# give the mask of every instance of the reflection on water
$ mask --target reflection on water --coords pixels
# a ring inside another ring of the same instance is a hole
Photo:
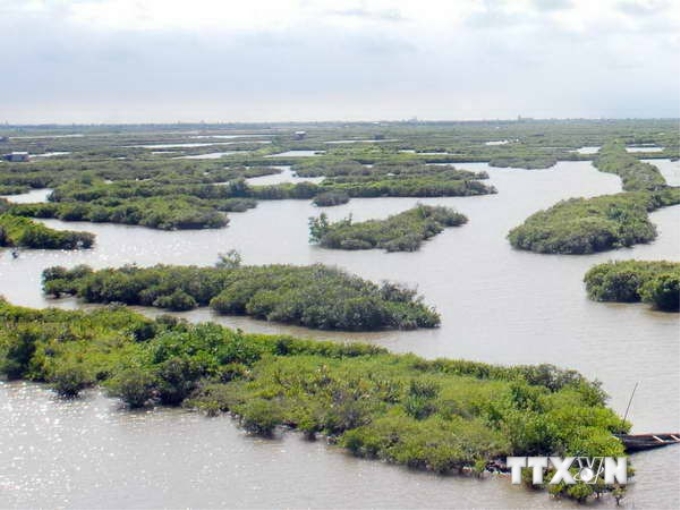
[[[358,334],[312,331],[242,318],[219,317],[216,321],[249,331],[288,332],[320,338],[367,341],[401,352],[410,351],[429,358],[444,356],[507,364],[547,362],[579,370],[589,377],[601,380],[614,408],[622,415],[634,383],[641,382],[629,415],[638,432],[680,431],[680,323],[677,315],[654,312],[645,305],[593,303],[586,298],[581,278],[593,264],[613,259],[680,259],[680,207],[665,208],[651,214],[660,234],[655,243],[591,256],[547,256],[512,250],[504,235],[538,209],[545,208],[564,198],[620,192],[619,177],[598,172],[587,162],[563,162],[548,170],[532,171],[492,168],[482,163],[457,165],[465,169],[488,172],[498,195],[423,199],[400,198],[352,199],[350,203],[325,210],[332,221],[351,215],[357,221],[398,213],[420,202],[453,206],[468,216],[469,224],[444,231],[415,253],[349,252],[322,249],[308,244],[307,218],[320,212],[307,201],[265,201],[246,213],[232,215],[227,229],[181,232],[164,232],[118,225],[45,221],[50,227],[92,231],[98,235],[94,250],[77,252],[26,251],[15,261],[6,253],[0,257],[0,292],[14,303],[40,307],[55,304],[40,294],[40,272],[47,266],[85,263],[98,267],[155,263],[212,265],[219,254],[235,247],[249,264],[283,263],[336,265],[375,281],[390,279],[413,284],[442,315],[442,327],[436,330]],[[175,487],[179,493],[190,482],[208,484],[205,499],[178,499],[171,506],[349,506],[528,507],[552,504],[544,496],[518,491],[504,483],[430,477],[325,453],[324,445],[303,443],[295,436],[281,443],[248,441],[226,421],[206,421],[194,415],[157,412],[159,431],[126,428],[113,418],[110,401],[95,399],[82,414],[102,428],[81,434],[104,453],[112,440],[124,451],[140,449],[140,455],[119,459],[120,465],[106,467],[115,481],[130,488],[131,493],[96,499],[94,504],[117,506],[164,506]],[[680,468],[680,447],[648,454],[637,466],[639,485],[630,496],[638,507],[680,507],[676,480],[668,477]],[[109,483],[84,462],[59,463],[59,470],[81,466],[82,480],[74,473],[71,484],[99,491]],[[45,397],[34,411],[56,420],[64,405],[52,406]],[[193,321],[214,318],[208,309],[181,314]],[[31,448],[29,434],[12,439],[13,447]],[[196,472],[219,472],[223,482],[202,480]],[[8,474],[0,478],[0,487],[21,482]],[[132,476],[132,465],[144,469],[149,478]],[[46,459],[61,458],[58,442]],[[206,456],[211,450],[226,451],[223,458]],[[75,300],[55,302],[66,307],[76,306]],[[164,436],[176,427],[183,437]],[[168,459],[159,473],[158,458]],[[154,483],[169,489],[149,490]],[[141,442],[148,441],[153,449],[145,449]]]
[[[60,401],[49,390],[34,384],[18,383],[0,384],[0,411],[6,419],[0,420],[0,498],[3,507],[26,508],[338,508],[555,508],[546,494],[535,494],[510,485],[506,478],[491,478],[484,481],[461,477],[441,477],[354,458],[322,441],[309,442],[296,434],[284,434],[280,439],[265,440],[252,437],[239,430],[230,417],[206,418],[199,414],[176,409],[131,412],[120,409],[117,403],[94,392],[77,401]],[[560,507],[575,508],[574,504],[562,502]]]

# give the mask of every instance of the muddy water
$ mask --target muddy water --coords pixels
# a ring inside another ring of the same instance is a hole
[[[575,369],[602,381],[614,408],[622,414],[635,381],[640,383],[629,417],[639,432],[680,431],[680,324],[677,315],[655,312],[642,305],[592,303],[586,298],[581,278],[591,265],[611,259],[680,259],[680,206],[652,213],[660,238],[648,245],[591,256],[544,256],[512,250],[505,239],[506,232],[533,212],[565,198],[620,192],[619,177],[595,171],[588,162],[565,162],[548,171],[501,170],[482,164],[458,165],[471,170],[486,170],[500,193],[482,197],[420,199],[422,203],[450,205],[465,213],[471,221],[465,226],[446,230],[415,253],[347,252],[324,250],[307,244],[307,217],[321,213],[307,201],[263,202],[247,213],[232,215],[228,229],[192,232],[158,232],[140,228],[104,224],[44,222],[52,227],[87,230],[97,234],[96,249],[77,253],[27,251],[14,261],[7,252],[0,257],[0,292],[14,303],[40,307],[55,304],[41,296],[39,274],[46,266],[85,263],[101,268],[129,263],[214,264],[218,253],[238,248],[246,263],[334,264],[373,280],[392,279],[415,285],[442,314],[442,328],[430,331],[355,334],[318,332],[240,318],[215,318],[207,309],[182,314],[191,320],[214,320],[249,331],[288,332],[320,338],[369,341],[400,352],[411,351],[426,357],[458,357],[503,364],[548,362]],[[98,396],[76,403],[54,403],[46,390],[34,386],[0,385],[0,401],[7,428],[19,432],[2,435],[3,454],[0,500],[9,492],[12,506],[52,506],[52,501],[68,507],[226,506],[295,507],[555,507],[546,497],[515,489],[505,482],[432,477],[350,458],[319,443],[309,444],[294,435],[276,443],[246,438],[228,419],[210,420],[191,414],[163,410],[140,415],[119,412],[114,402]],[[637,478],[627,502],[637,508],[672,508],[680,506],[676,474],[680,468],[680,447],[636,457]],[[333,220],[352,214],[355,220],[387,216],[414,206],[418,199],[353,199],[346,205],[324,209]],[[29,482],[36,472],[54,480],[38,490]],[[58,439],[52,440],[50,424],[60,423]],[[78,306],[74,300],[57,302],[64,307]]]

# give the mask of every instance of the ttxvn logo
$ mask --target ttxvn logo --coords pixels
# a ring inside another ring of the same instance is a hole
[[[559,457],[507,457],[506,464],[511,470],[512,484],[521,484],[523,468],[533,468],[532,483],[537,485],[544,483],[544,472],[550,467],[554,468],[555,473],[547,483],[556,484],[560,483],[573,484],[580,482],[593,485],[603,478],[604,484],[612,484],[616,483],[627,484],[627,458],[623,457],[616,458],[608,457],[568,457],[563,459]]]

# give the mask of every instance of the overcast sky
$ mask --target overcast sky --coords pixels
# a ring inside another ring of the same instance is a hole
[[[513,118],[518,115],[537,117],[680,117],[680,0],[335,0],[0,0],[0,63],[0,120],[14,123],[337,120],[393,120],[414,117],[431,120]]]

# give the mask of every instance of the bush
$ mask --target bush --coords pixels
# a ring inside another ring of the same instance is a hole
[[[156,393],[156,387],[157,381],[156,377],[147,370],[140,368],[129,368],[120,372],[108,382],[109,394],[119,398],[131,408],[140,408],[145,406],[151,402]]]
[[[8,341],[9,345],[0,364],[0,372],[5,374],[9,380],[20,379],[26,376],[28,371],[30,362],[36,350],[36,344],[43,336],[43,331],[37,326],[27,324],[11,330],[7,330]]]
[[[467,217],[449,208],[438,206],[417,205],[413,208],[396,215],[391,216],[384,220],[371,220],[355,224],[350,217],[335,223],[329,223],[324,213],[318,218],[310,218],[309,222],[310,230],[310,241],[316,243],[325,248],[351,250],[379,248],[392,252],[399,251],[415,251],[420,248],[421,242],[438,234],[448,227],[458,226],[467,222]]]
[[[64,394],[73,394],[96,378],[130,407],[141,407],[154,402],[195,407],[212,414],[228,410],[234,413],[248,432],[271,437],[279,426],[299,428],[310,437],[321,431],[355,454],[442,473],[481,466],[484,462],[510,455],[622,455],[623,446],[613,433],[625,432],[631,426],[606,407],[600,388],[576,373],[549,366],[504,367],[459,360],[425,360],[412,355],[397,355],[371,345],[322,342],[287,337],[246,334],[209,323],[196,325],[164,320],[150,321],[122,307],[99,309],[91,312],[23,309],[0,301],[0,365],[12,360],[25,367],[20,376],[59,384]],[[412,292],[387,284],[381,291],[404,301]],[[133,333],[151,325],[142,343]]]
[[[350,198],[348,194],[344,191],[327,191],[329,192],[320,193],[314,197],[313,202],[316,206],[322,207],[335,206],[344,204],[349,202]]]
[[[244,404],[235,407],[234,412],[239,415],[239,422],[244,429],[250,433],[266,437],[272,437],[277,425],[281,424],[282,414],[279,407],[276,402],[270,400],[258,399],[253,399]]]
[[[172,311],[184,311],[191,310],[197,307],[197,303],[195,299],[181,289],[177,289],[172,294],[159,297],[153,301],[153,306],[160,308],[166,308]]]
[[[62,364],[57,366],[48,380],[59,396],[66,398],[72,398],[77,397],[82,390],[92,385],[94,381],[90,375],[88,369],[81,363],[72,363]]]
[[[25,218],[3,213],[0,217],[0,246],[12,246],[36,249],[63,249],[67,250],[92,248],[95,237],[92,233],[54,230]]]
[[[621,177],[624,191],[651,191],[660,189],[666,186],[666,182],[658,168],[651,164],[639,161],[635,155],[627,152],[626,146],[622,141],[616,140],[607,143],[601,147],[593,163],[599,171],[617,174]]]
[[[238,251],[233,249],[225,253],[218,253],[218,261],[214,266],[220,269],[234,269],[240,267],[242,262],[242,257]]]
[[[680,263],[661,261],[648,262],[644,261],[619,261],[596,265],[588,271],[584,278],[588,295],[592,299],[599,301],[635,302],[641,301],[652,304],[655,308],[665,311],[678,311],[680,298]]]
[[[157,385],[160,402],[165,405],[180,405],[198,386],[198,380],[205,374],[202,368],[196,360],[190,360],[180,357],[174,357],[160,364],[157,375],[158,381]]]
[[[580,198],[563,201],[544,211],[540,211],[532,215],[521,225],[511,230],[507,237],[514,248],[552,254],[586,254],[648,242],[656,238],[656,229],[648,218],[647,210],[648,194],[625,193],[616,195],[595,197],[588,199]]]
[[[656,308],[663,311],[676,312],[680,311],[680,270],[672,274],[668,273],[660,274],[650,279],[643,284],[640,289],[640,295],[643,301],[651,304]]]
[[[159,265],[151,268],[138,268],[134,266],[96,271],[80,266],[70,271],[60,267],[49,268],[43,272],[43,288],[45,292],[58,297],[64,294],[73,294],[91,302],[109,303],[118,302],[133,305],[153,306],[180,311],[208,305],[221,314],[247,314],[256,318],[302,325],[310,328],[361,331],[385,329],[411,329],[419,327],[436,328],[441,320],[436,312],[422,303],[422,299],[413,292],[400,290],[398,285],[386,284],[382,287],[339,270],[319,265],[298,267],[285,265],[233,267],[229,269],[168,266]]]

